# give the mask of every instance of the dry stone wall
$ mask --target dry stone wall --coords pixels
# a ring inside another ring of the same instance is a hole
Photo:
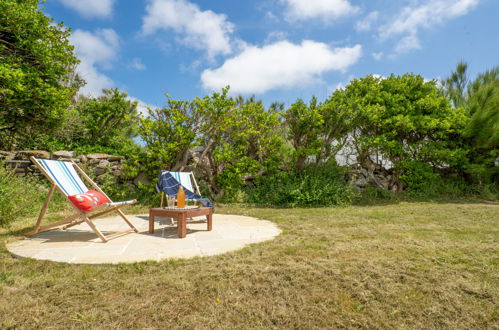
[[[15,151],[11,152],[5,151],[0,151],[0,161],[6,165],[16,169],[16,173],[20,175],[25,174],[31,174],[37,176],[42,175],[38,168],[30,161],[30,157],[53,160],[73,161],[86,170],[91,177],[98,181],[105,175],[111,175],[117,179],[121,178],[123,174],[123,166],[125,162],[125,157],[100,153],[95,153],[84,155],[78,155],[73,151],[66,151],[64,150],[51,153],[46,151],[38,150],[27,150],[25,151]]]

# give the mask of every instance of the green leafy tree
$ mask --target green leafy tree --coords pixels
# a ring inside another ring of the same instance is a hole
[[[126,92],[121,92],[117,89],[103,89],[103,95],[95,98],[82,97],[80,101],[75,106],[75,114],[81,118],[84,133],[79,145],[99,146],[113,148],[118,148],[123,144],[128,144],[136,134],[136,128],[139,118],[137,107],[138,102],[130,100]]]
[[[468,87],[465,105],[471,117],[470,122],[465,130],[465,136],[473,138],[477,147],[486,149],[499,146],[499,66],[496,67],[479,75]]]
[[[277,157],[274,149],[279,148],[282,141],[272,128],[279,125],[278,114],[265,111],[262,103],[252,99],[246,100],[240,98],[235,100],[228,96],[228,87],[221,92],[188,101],[179,101],[168,98],[168,106],[162,109],[150,110],[149,117],[140,120],[139,129],[140,135],[145,143],[144,153],[135,159],[135,165],[140,163],[148,169],[148,174],[151,178],[155,177],[160,169],[180,171],[193,164],[188,163],[193,159],[193,148],[198,147],[199,153],[196,165],[213,196],[223,197],[226,192],[240,188],[248,177],[256,175],[275,165]]]
[[[303,169],[306,163],[307,157],[319,155],[322,145],[320,136],[323,131],[323,123],[324,121],[321,109],[322,105],[318,103],[316,97],[312,97],[308,105],[300,98],[294,103],[284,112],[285,124],[287,128],[287,137],[291,144],[294,150],[294,166],[297,171]]]
[[[326,100],[320,109],[323,120],[323,125],[320,136],[321,142],[321,149],[319,154],[317,157],[317,163],[335,161],[335,156],[347,143],[349,136],[354,130],[356,123],[355,111],[344,102],[345,94],[344,90],[338,90]]]
[[[44,15],[38,7],[38,0],[1,0],[0,5],[0,149],[11,149],[22,146],[16,143],[18,137],[22,137],[24,133],[42,130],[46,132],[58,126],[62,115],[69,106],[78,86],[69,82],[75,65],[78,61],[68,40],[70,31],[61,24],[54,24],[52,19]]]
[[[454,72],[452,72],[450,76],[442,81],[442,89],[446,97],[450,99],[454,107],[464,107],[466,100],[466,89],[469,80],[467,74],[468,64],[462,61],[457,64]]]
[[[396,178],[400,179],[408,162],[414,161],[430,164],[432,169],[462,165],[466,152],[459,143],[459,135],[467,123],[468,119],[463,108],[452,109],[448,100],[440,94],[433,81],[425,82],[421,76],[412,74],[406,74],[401,76],[392,75],[385,79],[369,76],[351,81],[344,91],[334,92],[342,95],[338,99],[340,106],[350,108],[355,114],[355,127],[353,134],[359,162],[364,168],[369,168],[373,162],[371,156],[378,153],[391,162]]]
[[[157,176],[160,169],[179,171],[183,170],[187,164],[190,155],[189,150],[196,145],[196,138],[199,131],[200,112],[198,106],[198,99],[192,101],[186,101],[174,100],[167,94],[167,107],[160,109],[149,109],[149,116],[140,119],[138,127],[139,136],[145,143],[145,154],[134,157],[136,163],[140,162],[143,157],[145,160],[145,166],[148,170],[148,174],[151,178]]]
[[[495,181],[499,178],[499,169],[495,164],[499,155],[497,148],[499,145],[499,65],[480,74],[471,82],[467,77],[468,64],[462,62],[457,64],[455,71],[451,73],[450,77],[444,80],[441,89],[444,95],[448,96],[452,101],[454,105],[464,107],[469,118],[469,122],[463,130],[461,137],[462,143],[468,148],[467,157],[467,163],[464,169],[467,174],[469,174],[472,180],[479,183],[487,183]]]

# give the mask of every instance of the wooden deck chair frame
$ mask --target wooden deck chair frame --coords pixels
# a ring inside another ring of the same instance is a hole
[[[193,172],[185,172],[183,173],[188,173],[190,178],[191,178],[191,183],[195,191],[192,191],[196,194],[201,195],[200,192],[199,187],[196,180],[194,175]],[[164,192],[161,192],[161,198],[160,207],[163,207],[164,203],[165,195],[167,200],[170,199],[172,199],[176,204],[177,200],[177,199],[173,197],[167,196],[166,195]],[[195,206],[197,202],[195,200],[194,204]]]
[[[25,236],[31,236],[35,234],[51,230],[56,227],[64,225],[61,229],[65,230],[71,227],[84,222],[88,224],[89,226],[104,243],[111,239],[133,232],[138,232],[138,230],[120,209],[128,205],[134,204],[137,200],[134,200],[130,203],[113,206],[109,206],[102,204],[87,212],[79,209],[68,200],[75,210],[76,213],[62,220],[42,226],[41,224],[55,190],[60,191],[67,199],[68,195],[64,191],[52,178],[37,158],[30,157],[31,161],[37,166],[44,175],[52,184],[40,211],[34,230],[26,234]],[[95,225],[92,220],[111,212],[117,212],[120,217],[132,228],[130,229],[105,236]],[[92,186],[92,188],[106,196],[112,203],[112,201],[92,179],[75,163],[71,161],[72,165],[82,177],[85,180]],[[95,213],[94,212],[107,208],[109,208],[106,210]]]

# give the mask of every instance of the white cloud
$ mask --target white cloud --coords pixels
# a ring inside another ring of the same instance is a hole
[[[198,49],[205,50],[210,57],[220,54],[227,55],[232,52],[230,36],[234,29],[233,24],[228,21],[226,15],[214,13],[212,10],[201,11],[197,5],[184,0],[150,0],[146,8],[146,14],[143,18],[142,35],[149,35],[161,30],[167,30],[171,29],[179,35],[180,41],[189,46]]]
[[[98,71],[98,66],[107,69],[112,68],[112,61],[116,58],[120,43],[119,38],[115,31],[111,29],[102,29],[98,30],[94,33],[78,29],[73,32],[70,38],[71,43],[75,46],[75,51],[77,56],[81,62],[76,70],[79,75],[86,81],[86,85],[80,90],[80,93],[95,96],[100,95],[103,88],[109,88],[113,87],[114,83],[111,78]]]
[[[408,53],[412,50],[414,50],[421,49],[421,45],[419,40],[417,36],[415,35],[410,35],[403,37],[397,44],[394,51],[398,54]]]
[[[369,31],[374,23],[378,20],[379,16],[379,12],[377,11],[373,11],[361,20],[357,21],[355,27],[357,31]]]
[[[359,8],[350,4],[349,0],[281,0],[287,7],[285,15],[287,20],[292,21],[300,21],[318,18],[328,22],[335,19],[353,14],[358,12]]]
[[[146,66],[145,66],[140,58],[135,57],[135,58],[132,59],[128,66],[131,70],[141,71],[146,69]]]
[[[375,52],[371,54],[374,59],[378,61],[382,59],[384,55],[384,53],[382,52]]]
[[[80,77],[84,79],[86,83],[78,92],[83,95],[95,97],[102,94],[102,89],[107,88],[111,88],[115,85],[113,80],[104,74],[98,71],[96,67],[92,65],[87,62],[82,62],[78,67],[77,72]]]
[[[107,18],[112,16],[113,4],[115,0],[57,0],[66,7],[75,10],[82,16],[86,18],[91,18],[95,17],[100,18]]]
[[[305,39],[301,44],[294,44],[288,41],[280,41],[260,48],[255,46],[247,46],[240,54],[229,59],[219,68],[204,70],[201,76],[201,80],[204,88],[215,90],[230,84],[232,93],[263,93],[269,90],[281,88],[287,88],[306,85],[317,81],[323,73],[334,70],[344,71],[359,60],[363,49],[359,44],[352,47],[332,48],[326,44]]]
[[[465,15],[477,5],[480,0],[442,0],[432,1],[428,0],[425,4],[414,7],[405,7],[398,16],[398,18],[389,23],[384,25],[379,28],[379,36],[381,40],[400,36],[402,37],[394,50],[398,53],[407,52],[411,50],[421,48],[417,33],[421,29],[428,29],[432,27],[443,23],[453,18]]]
[[[277,41],[285,40],[287,37],[287,33],[282,31],[270,31],[265,39],[265,42],[266,44],[271,43]]]

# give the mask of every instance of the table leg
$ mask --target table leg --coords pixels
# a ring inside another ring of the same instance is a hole
[[[178,234],[179,238],[185,238],[186,236],[186,218],[185,213],[181,213],[177,219],[178,223],[177,222],[178,230]]]
[[[154,233],[154,218],[153,214],[150,213],[149,216],[149,231],[150,233]]]
[[[212,230],[212,211],[211,208],[207,216],[207,230],[210,231]]]

